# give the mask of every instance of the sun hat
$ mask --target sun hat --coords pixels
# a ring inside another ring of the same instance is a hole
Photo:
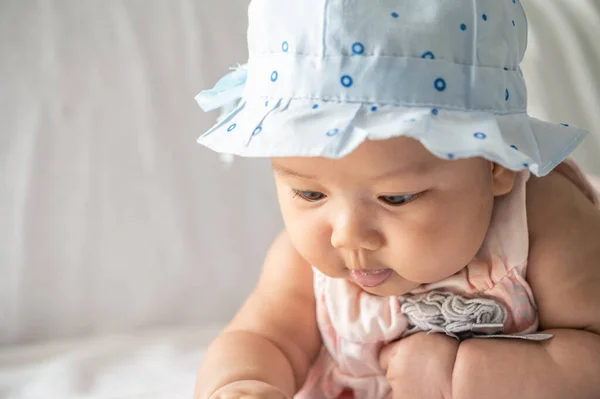
[[[527,44],[527,19],[519,0],[253,0],[250,5],[248,34],[249,60],[219,81],[213,89],[201,92],[195,99],[205,111],[223,108],[229,111],[220,118],[217,124],[199,138],[197,142],[221,153],[252,157],[280,157],[299,156],[339,158],[350,153],[365,141],[404,136],[415,138],[437,157],[452,159],[480,156],[514,170],[528,169],[538,176],[547,174],[573,151],[587,134],[585,130],[565,124],[552,124],[532,118],[527,114],[527,89],[520,66]]]

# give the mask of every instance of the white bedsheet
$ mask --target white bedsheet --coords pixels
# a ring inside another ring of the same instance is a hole
[[[0,350],[0,398],[5,399],[191,399],[197,371],[207,344],[216,336],[220,327],[212,327],[176,329],[132,333],[8,348]]]

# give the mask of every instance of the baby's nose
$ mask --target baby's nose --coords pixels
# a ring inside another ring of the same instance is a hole
[[[372,251],[378,250],[383,244],[384,240],[382,235],[374,225],[373,220],[357,212],[341,212],[335,220],[332,228],[331,243],[333,247],[341,249],[354,250],[362,249]]]

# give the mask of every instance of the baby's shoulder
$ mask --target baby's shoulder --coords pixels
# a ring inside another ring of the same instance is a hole
[[[541,328],[587,328],[600,329],[600,282],[600,210],[583,189],[570,177],[556,170],[543,178],[532,177],[527,185],[527,209],[530,245],[527,279],[533,290],[539,309]]]
[[[527,184],[527,211],[528,227],[533,245],[540,240],[547,240],[557,233],[563,238],[572,237],[567,241],[573,241],[582,244],[589,242],[598,242],[597,238],[600,231],[600,209],[593,201],[592,194],[583,180],[578,176],[569,175],[569,169],[553,172],[542,178],[532,176]],[[592,233],[589,237],[586,233]],[[575,245],[573,249],[579,247]]]

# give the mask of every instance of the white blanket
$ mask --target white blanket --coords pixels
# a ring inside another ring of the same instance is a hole
[[[0,398],[5,399],[191,399],[197,371],[207,345],[218,334],[219,326],[205,328],[192,328],[132,333],[9,348],[0,350]]]

